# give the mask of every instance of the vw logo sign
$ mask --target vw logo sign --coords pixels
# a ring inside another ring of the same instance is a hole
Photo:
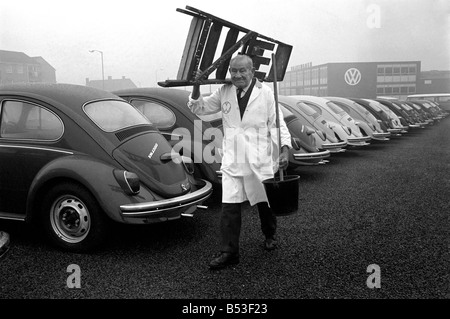
[[[360,82],[361,78],[361,73],[358,69],[354,68],[351,68],[346,71],[344,76],[346,83],[352,86],[356,85]]]

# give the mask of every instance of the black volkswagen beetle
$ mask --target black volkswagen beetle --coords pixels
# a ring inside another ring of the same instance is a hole
[[[103,242],[107,233],[109,220],[131,224],[145,224],[176,219],[184,215],[189,216],[213,193],[211,183],[201,179],[195,179],[192,174],[192,161],[175,152],[159,130],[129,103],[112,93],[82,86],[66,84],[14,84],[0,86],[0,218],[6,219],[39,222],[52,242],[66,250],[79,252],[92,250]]]
[[[158,88],[135,88],[133,89],[125,89],[112,92],[128,101],[150,120],[161,132],[176,151],[187,157],[190,157],[194,162],[194,175],[199,178],[206,179],[212,183],[217,192],[221,186],[221,175],[220,171],[221,163],[221,153],[223,133],[221,127],[221,115],[200,117],[192,113],[186,105],[190,92],[180,89]]]

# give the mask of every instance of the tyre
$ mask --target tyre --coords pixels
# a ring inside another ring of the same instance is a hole
[[[53,187],[45,196],[42,207],[41,218],[46,235],[52,243],[66,251],[77,252],[88,252],[97,248],[102,245],[105,239],[107,230],[107,221],[100,207],[92,194],[83,187],[74,183],[67,182]]]

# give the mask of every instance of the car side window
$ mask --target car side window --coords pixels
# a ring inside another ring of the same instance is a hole
[[[139,110],[143,114],[148,118],[151,123],[155,125],[159,129],[166,129],[170,128],[174,126],[176,122],[176,117],[173,111],[167,107],[161,104],[156,102],[137,99],[131,100],[131,104]]]
[[[23,101],[5,101],[2,105],[1,119],[0,124],[0,138],[21,139],[46,140],[50,141],[59,139],[62,135],[64,130],[62,121],[55,114],[43,107],[38,105]]]

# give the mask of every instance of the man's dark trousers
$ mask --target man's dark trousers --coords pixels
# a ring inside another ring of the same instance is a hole
[[[241,213],[242,203],[222,203],[222,208],[220,225],[221,239],[221,252],[239,253],[239,240],[241,229]],[[277,222],[276,217],[273,212],[269,207],[267,202],[261,202],[257,204],[261,225],[261,229],[266,238],[270,238],[274,236],[276,232]]]

